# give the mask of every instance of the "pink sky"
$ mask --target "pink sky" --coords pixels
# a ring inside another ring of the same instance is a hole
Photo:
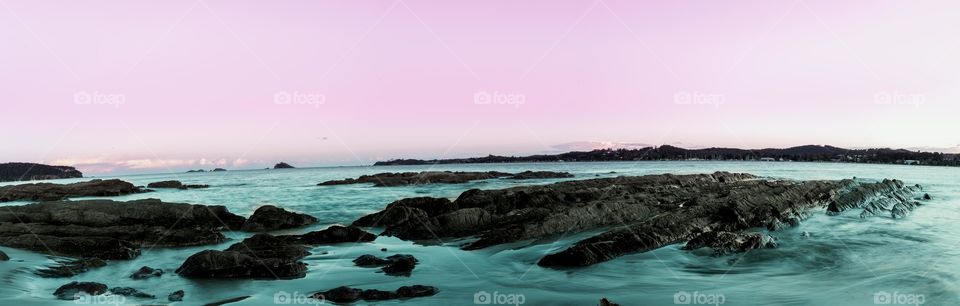
[[[565,143],[682,143],[691,146],[780,147],[804,144],[828,144],[850,147],[954,147],[960,144],[956,71],[960,71],[960,1],[593,1],[241,1],[193,0],[164,2],[0,0],[0,89],[4,148],[0,161],[28,161],[75,165],[87,173],[160,171],[193,168],[259,168],[283,160],[297,165],[368,164],[374,160],[402,157],[456,157],[493,154],[525,154],[551,151]]]

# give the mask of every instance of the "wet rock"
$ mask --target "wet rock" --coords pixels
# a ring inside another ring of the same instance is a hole
[[[163,275],[163,270],[151,268],[147,266],[143,266],[132,274],[129,278],[136,279],[144,279],[154,277],[159,277]]]
[[[106,266],[106,262],[98,258],[80,258],[78,259],[68,258],[58,259],[57,265],[40,269],[35,272],[36,275],[47,278],[61,278],[72,277],[88,271],[88,270]]]
[[[340,243],[370,242],[376,240],[376,235],[352,226],[348,227],[337,225],[332,225],[326,229],[307,233],[302,235],[290,235],[278,236],[288,241],[294,243],[298,243],[310,245],[316,245]]]
[[[373,289],[363,290],[344,286],[313,294],[311,298],[320,299],[337,303],[352,303],[362,299],[366,301],[378,301],[402,298],[411,298],[431,296],[438,293],[438,289],[432,286],[416,285],[411,286],[403,286],[392,292]]]
[[[101,283],[91,282],[81,282],[75,281],[57,288],[53,294],[53,295],[62,300],[76,300],[81,294],[92,295],[100,295],[107,292],[107,285]]]
[[[277,163],[274,167],[274,169],[289,169],[296,168],[284,162],[279,162],[281,163]]]
[[[5,252],[1,251],[0,252],[0,261],[8,261],[10,258]]]
[[[115,179],[107,180],[96,179],[91,181],[66,184],[41,183],[14,185],[0,187],[0,202],[25,200],[30,201],[54,201],[61,200],[72,197],[117,196],[146,192],[144,190],[128,182]]]
[[[291,212],[275,206],[269,205],[264,205],[257,209],[250,218],[249,217],[240,229],[253,232],[260,231],[267,231],[294,228],[300,227],[312,224],[317,222],[317,218],[304,214]]]
[[[567,172],[540,171],[524,171],[513,175],[508,178],[513,179],[521,180],[528,179],[539,179],[562,178],[571,178],[575,176]]]
[[[178,290],[168,295],[168,301],[174,302],[181,301],[182,301],[186,293],[182,290]]]
[[[160,202],[154,198],[124,202],[101,200],[43,202],[19,206],[8,206],[0,212],[0,245],[46,253],[78,257],[94,257],[104,259],[130,259],[139,256],[141,244],[157,247],[190,246],[218,243],[226,240],[220,230],[239,228],[246,219],[228,212],[224,206],[210,206]]]
[[[174,180],[167,180],[169,181],[154,182],[147,185],[148,188],[164,188],[185,189],[189,189],[208,188],[210,185],[198,184],[183,184],[182,182]]]
[[[251,296],[243,296],[239,297],[231,298],[215,302],[204,304],[204,306],[220,306],[224,305],[241,301],[246,299],[250,297]]]
[[[376,187],[383,187],[413,185],[426,184],[457,184],[466,183],[471,181],[513,176],[509,173],[495,171],[481,172],[423,171],[425,172],[380,173],[371,175],[363,175],[355,179],[347,178],[349,179],[327,181],[319,184],[321,186],[350,184],[365,183],[372,183]]]
[[[477,237],[476,241],[463,245],[464,249],[470,250],[519,241],[543,239],[563,234],[614,227],[614,229],[580,241],[563,251],[545,256],[538,264],[545,266],[585,266],[605,261],[629,253],[649,251],[671,244],[689,240],[706,231],[739,233],[749,229],[767,227],[779,230],[784,224],[797,225],[815,208],[827,208],[832,214],[863,206],[881,199],[889,199],[889,213],[897,215],[912,210],[913,198],[919,187],[904,185],[902,181],[860,182],[852,180],[830,181],[795,181],[764,179],[749,174],[717,172],[712,174],[676,175],[669,174],[580,180],[535,186],[524,186],[495,190],[468,190],[451,202],[444,199],[425,198],[407,199],[391,203],[384,210],[358,219],[353,225],[385,227],[382,234],[408,240],[430,241],[446,237],[453,238]]]
[[[398,254],[386,257],[387,258],[380,258],[373,255],[366,254],[359,257],[353,261],[357,266],[364,267],[383,267],[380,269],[388,275],[397,276],[409,276],[411,271],[414,269],[418,261],[413,255],[405,254]]]
[[[598,306],[620,306],[620,304],[615,303],[611,301],[606,298],[602,298],[599,303]]]
[[[151,299],[155,298],[155,296],[130,287],[114,287],[109,290],[111,294],[117,295],[133,297],[140,298],[147,298]]]
[[[295,244],[291,244],[288,240],[267,234],[258,234],[232,245],[224,251],[212,250],[205,250],[188,257],[185,261],[176,271],[180,276],[190,278],[249,278],[284,279],[305,277],[306,271],[306,264],[298,260],[310,254],[305,247]]]
[[[754,249],[767,248],[777,248],[776,240],[771,236],[759,233],[735,233],[719,231],[712,231],[697,235],[686,244],[684,248],[688,250],[693,250],[705,247],[713,249],[715,255],[723,255],[732,252],[743,252]]]

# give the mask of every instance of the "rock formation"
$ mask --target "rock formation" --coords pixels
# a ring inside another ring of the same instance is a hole
[[[130,183],[116,179],[106,180],[95,179],[90,181],[67,184],[39,183],[4,186],[0,187],[0,202],[25,200],[30,201],[53,201],[62,200],[71,197],[117,196],[144,192],[146,191]]]
[[[381,173],[370,175],[363,175],[355,179],[351,178],[327,181],[317,185],[323,186],[365,183],[372,183],[374,187],[383,187],[428,184],[460,184],[472,181],[498,178],[521,179],[568,178],[574,176],[566,172],[538,171],[525,171],[517,174],[495,171],[479,172],[426,171],[422,172]]]

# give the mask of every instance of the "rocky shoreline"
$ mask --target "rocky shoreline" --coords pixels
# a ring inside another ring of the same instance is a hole
[[[42,183],[27,184],[4,186],[0,187],[0,202],[17,201],[23,200],[32,201],[55,201],[73,197],[112,196],[118,196],[138,193],[149,192],[149,190],[118,179],[103,180],[99,179],[96,179],[85,182],[66,184]]]
[[[341,180],[333,180],[320,183],[317,185],[324,186],[366,183],[372,183],[374,187],[384,187],[429,184],[460,184],[478,180],[482,180],[500,178],[521,180],[528,179],[569,178],[575,177],[571,174],[566,172],[540,171],[525,171],[516,174],[496,171],[479,172],[443,171],[426,171],[420,172],[382,173],[370,175],[363,175],[357,178],[349,178]]]

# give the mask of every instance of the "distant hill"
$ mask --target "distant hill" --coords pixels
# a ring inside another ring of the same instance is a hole
[[[455,164],[468,163],[492,163],[582,161],[631,161],[654,160],[755,160],[778,161],[812,161],[899,164],[915,164],[949,166],[960,166],[960,157],[956,154],[950,154],[935,152],[924,152],[885,148],[867,149],[848,149],[830,146],[808,145],[786,148],[748,149],[726,148],[687,149],[667,145],[637,149],[602,149],[582,152],[578,151],[549,155],[511,156],[501,156],[491,155],[484,157],[433,160],[401,159],[376,162],[374,166],[395,165]]]
[[[31,163],[0,163],[0,181],[16,181],[39,180],[70,178],[80,178],[84,175],[79,171],[72,167],[64,166],[54,166]]]

